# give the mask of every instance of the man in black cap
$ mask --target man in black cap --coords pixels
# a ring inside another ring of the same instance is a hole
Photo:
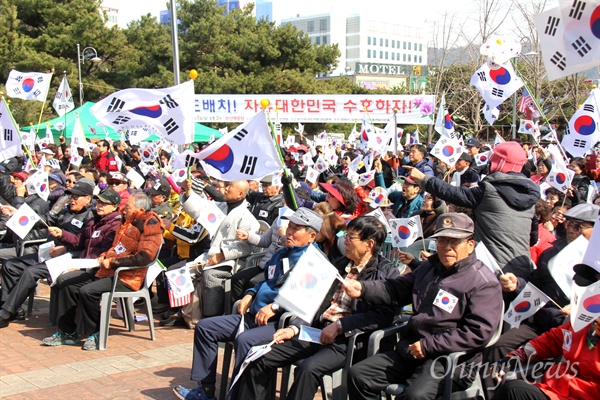
[[[473,157],[468,153],[463,152],[458,159],[455,164],[453,169],[456,171],[452,175],[451,183],[455,186],[465,186],[470,187],[478,183],[480,179],[478,174],[471,166],[473,162]]]
[[[478,140],[474,138],[470,138],[465,142],[465,146],[469,155],[474,158],[474,157],[481,152],[482,145]],[[485,174],[487,175],[488,171],[488,166],[485,164],[481,166],[474,166],[473,168],[478,175]]]
[[[481,143],[476,139],[474,138],[470,138],[465,142],[465,146],[467,149],[468,154],[469,154],[473,157],[478,154],[481,147]]]
[[[152,202],[152,209],[150,209],[162,218],[160,219],[165,219],[169,220],[173,219],[173,211],[170,205],[167,200],[169,199],[171,192],[171,187],[166,178],[161,178],[155,182],[154,186],[148,189],[147,192]]]
[[[0,292],[0,300],[6,312],[11,314],[10,316],[4,315],[5,321],[15,317],[19,308],[26,298],[30,290],[36,286],[38,279],[47,279],[49,275],[45,264],[39,264],[38,253],[6,260],[1,271],[2,285]],[[73,234],[77,239],[71,243],[79,243],[79,239],[83,234],[85,225],[95,217],[91,204],[94,187],[84,182],[79,181],[74,184],[73,188],[64,193],[71,195],[68,207],[61,210],[58,214],[40,215],[40,217],[45,218],[51,235],[50,241],[54,241],[55,246],[66,245],[67,249],[74,250],[70,246],[62,242],[59,236],[52,235],[52,228],[57,228],[61,233],[65,231]]]
[[[283,205],[283,195],[281,191],[282,187],[280,181],[279,183],[273,182],[274,174],[263,177],[260,181],[263,192],[252,191],[247,195],[246,199],[249,203],[249,208],[253,215],[259,220],[263,220],[272,225],[273,221],[279,216],[279,210]]]
[[[483,348],[491,339],[499,324],[502,299],[500,285],[491,270],[478,260],[474,250],[474,222],[466,214],[448,213],[440,216],[436,222],[436,232],[432,237],[436,238],[437,252],[421,263],[418,268],[400,278],[369,282],[347,281],[344,288],[350,297],[360,299],[370,304],[394,304],[398,306],[413,304],[414,313],[402,331],[395,350],[377,354],[353,366],[348,375],[349,399],[379,399],[382,391],[391,383],[406,383],[405,393],[408,399],[424,399],[435,398],[440,391],[445,374],[444,365],[435,360],[456,351],[470,352]]]

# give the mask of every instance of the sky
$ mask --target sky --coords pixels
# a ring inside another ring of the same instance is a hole
[[[476,35],[479,24],[478,18],[479,8],[484,0],[336,0],[274,0],[275,18],[279,20],[300,14],[307,15],[338,11],[343,6],[342,12],[349,14],[364,11],[368,4],[368,13],[380,15],[382,19],[390,19],[406,25],[423,25],[428,29],[427,35],[432,41],[435,26],[440,24],[444,15],[454,16],[456,29],[465,31],[466,36]],[[135,20],[148,13],[158,18],[160,11],[167,9],[168,0],[104,0],[103,4],[110,7],[119,8],[118,22],[121,27],[126,27],[128,22]],[[519,13],[511,0],[486,0],[498,3],[501,10],[509,10],[511,15],[505,22],[501,34],[513,36]],[[546,9],[558,6],[558,0],[546,0]],[[516,0],[521,4],[530,4],[533,0]]]

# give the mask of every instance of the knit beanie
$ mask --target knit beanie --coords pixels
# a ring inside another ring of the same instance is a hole
[[[490,160],[490,172],[501,172],[505,173],[510,172],[520,172],[527,160],[527,155],[524,149],[516,142],[503,142],[494,147]]]

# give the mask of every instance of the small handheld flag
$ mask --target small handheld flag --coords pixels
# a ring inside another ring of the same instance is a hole
[[[24,239],[36,223],[41,220],[37,214],[27,203],[23,203],[19,208],[7,222],[6,225],[9,228],[22,239]]]
[[[414,216],[410,218],[389,219],[389,225],[391,229],[392,237],[392,243],[393,247],[407,247],[414,243],[416,239],[422,235],[422,231],[421,222],[419,216]]]
[[[504,321],[508,323],[514,328],[518,328],[521,323],[539,310],[544,307],[547,302],[552,300],[550,298],[530,282],[528,282],[519,294],[510,304],[507,311],[504,316]]]

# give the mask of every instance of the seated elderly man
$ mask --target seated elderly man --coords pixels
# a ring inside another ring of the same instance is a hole
[[[233,181],[226,188],[222,203],[217,203],[226,216],[210,242],[210,248],[206,254],[201,256],[200,260],[207,260],[203,271],[202,292],[202,309],[204,317],[212,317],[223,314],[225,310],[225,292],[224,281],[231,278],[231,271],[236,259],[249,255],[255,247],[246,242],[237,238],[237,231],[258,232],[259,226],[258,222],[248,209],[248,203],[245,199],[248,194],[248,181]],[[189,203],[192,197],[185,202]],[[184,203],[184,209],[188,210]]]
[[[96,350],[99,336],[100,310],[99,304],[103,293],[112,290],[115,270],[123,266],[146,266],[155,259],[162,242],[162,230],[160,217],[150,211],[152,204],[150,199],[144,194],[134,194],[128,199],[123,212],[124,222],[116,234],[112,247],[97,258],[99,267],[89,271],[74,271],[59,276],[56,284],[59,289],[58,312],[58,334],[43,339],[44,345],[53,346],[64,344],[78,345],[78,330],[88,337],[82,348],[86,350]],[[117,291],[137,291],[143,285],[147,268],[140,268],[120,272],[116,287]],[[81,311],[82,327],[76,324],[76,312],[78,305]]]
[[[182,399],[206,399],[214,397],[216,377],[216,365],[218,350],[218,342],[234,341],[236,360],[235,372],[243,361],[249,349],[254,345],[269,341],[275,332],[275,326],[282,312],[274,300],[288,275],[286,264],[291,270],[308,247],[315,244],[317,234],[321,227],[322,217],[313,211],[305,208],[300,208],[289,218],[290,222],[286,230],[286,240],[285,247],[277,251],[270,260],[264,274],[265,280],[246,292],[238,306],[238,314],[221,316],[201,320],[196,326],[194,338],[194,352],[191,379],[201,383],[198,387],[190,390],[181,386],[174,388],[175,394]],[[236,336],[243,319],[244,331]]]
[[[467,215],[455,213],[449,213],[440,215],[436,224],[437,254],[432,255],[415,270],[399,278],[370,282],[348,281],[345,287],[349,295],[371,304],[395,304],[402,306],[412,303],[415,312],[401,333],[395,350],[377,354],[355,365],[349,370],[349,399],[379,399],[381,392],[391,383],[406,383],[405,399],[435,399],[443,383],[444,373],[444,364],[436,361],[438,357],[457,351],[471,351],[481,349],[488,343],[499,324],[502,299],[500,284],[494,274],[475,256],[474,223]]]
[[[45,264],[40,264],[38,254],[34,253],[10,259],[4,262],[0,275],[2,279],[2,286],[0,292],[0,300],[3,310],[0,314],[0,326],[4,326],[9,321],[16,317],[20,306],[27,297],[30,290],[36,287],[38,279],[46,279],[50,277]],[[85,225],[95,217],[91,203],[93,192],[93,186],[79,181],[72,189],[64,192],[71,196],[68,207],[64,208],[57,214],[50,213],[46,216],[39,215],[45,219],[48,226],[58,228],[62,231],[70,232],[78,238],[82,235]],[[68,250],[73,250],[73,246],[62,242],[60,238],[53,235],[48,241],[53,241],[57,246],[66,245]],[[9,212],[14,214],[16,210],[10,206]]]
[[[307,342],[298,338],[301,326],[309,323],[296,318],[288,328],[278,330],[272,337],[277,343],[267,354],[248,366],[241,378],[240,383],[234,387],[232,398],[245,399],[268,399],[273,369],[302,359],[305,361],[294,371],[294,382],[287,395],[286,399],[313,399],[318,389],[321,377],[343,367],[348,349],[348,338],[360,331],[372,331],[389,326],[393,321],[394,310],[391,304],[372,305],[362,300],[354,301],[344,292],[343,284],[335,280],[310,326],[321,329],[320,344]],[[378,254],[387,234],[386,228],[376,217],[362,216],[349,222],[345,243],[345,257],[339,258],[335,265],[341,275],[348,281],[367,282],[399,278],[398,269],[388,260]],[[365,357],[366,343],[363,343],[362,352],[358,357]],[[365,341],[369,335],[363,335]]]
[[[247,256],[252,253],[253,247],[248,242],[237,239],[237,230],[244,230],[250,232],[258,232],[259,224],[255,217],[248,211],[246,198],[249,188],[247,180],[232,181],[226,188],[222,202],[216,203],[226,215],[211,240],[209,250],[204,254],[194,260],[198,264],[202,266],[202,281],[201,285],[202,307],[202,313],[204,317],[209,317],[223,314],[225,310],[225,281],[231,277],[233,267],[237,259]],[[203,205],[202,200],[198,194],[191,194],[183,205],[184,210],[201,225],[207,222],[199,219]],[[191,232],[181,227],[171,224],[170,229],[174,236],[195,234],[199,236],[203,229],[202,227],[192,227]],[[170,320],[163,320],[161,325],[171,325]],[[179,314],[168,319],[181,318]]]
[[[96,196],[96,208],[92,218],[88,220],[79,233],[75,233],[66,229],[55,226],[48,227],[50,233],[60,245],[56,245],[50,251],[50,257],[58,257],[70,251],[74,258],[89,258],[94,259],[112,247],[116,232],[121,224],[121,215],[118,211],[120,200],[119,195],[111,189],[107,189]],[[11,316],[18,312],[17,308],[25,301],[37,284],[37,279],[51,279],[46,263],[39,263],[30,266],[23,270],[22,274],[13,290],[8,294],[7,299],[0,311],[0,328],[7,326]]]
[[[171,186],[166,178],[161,178],[156,180],[152,188],[147,189],[147,193],[151,200],[153,206],[151,210],[161,217],[161,219],[169,220],[173,219],[173,210],[170,205],[168,201],[171,193]]]

